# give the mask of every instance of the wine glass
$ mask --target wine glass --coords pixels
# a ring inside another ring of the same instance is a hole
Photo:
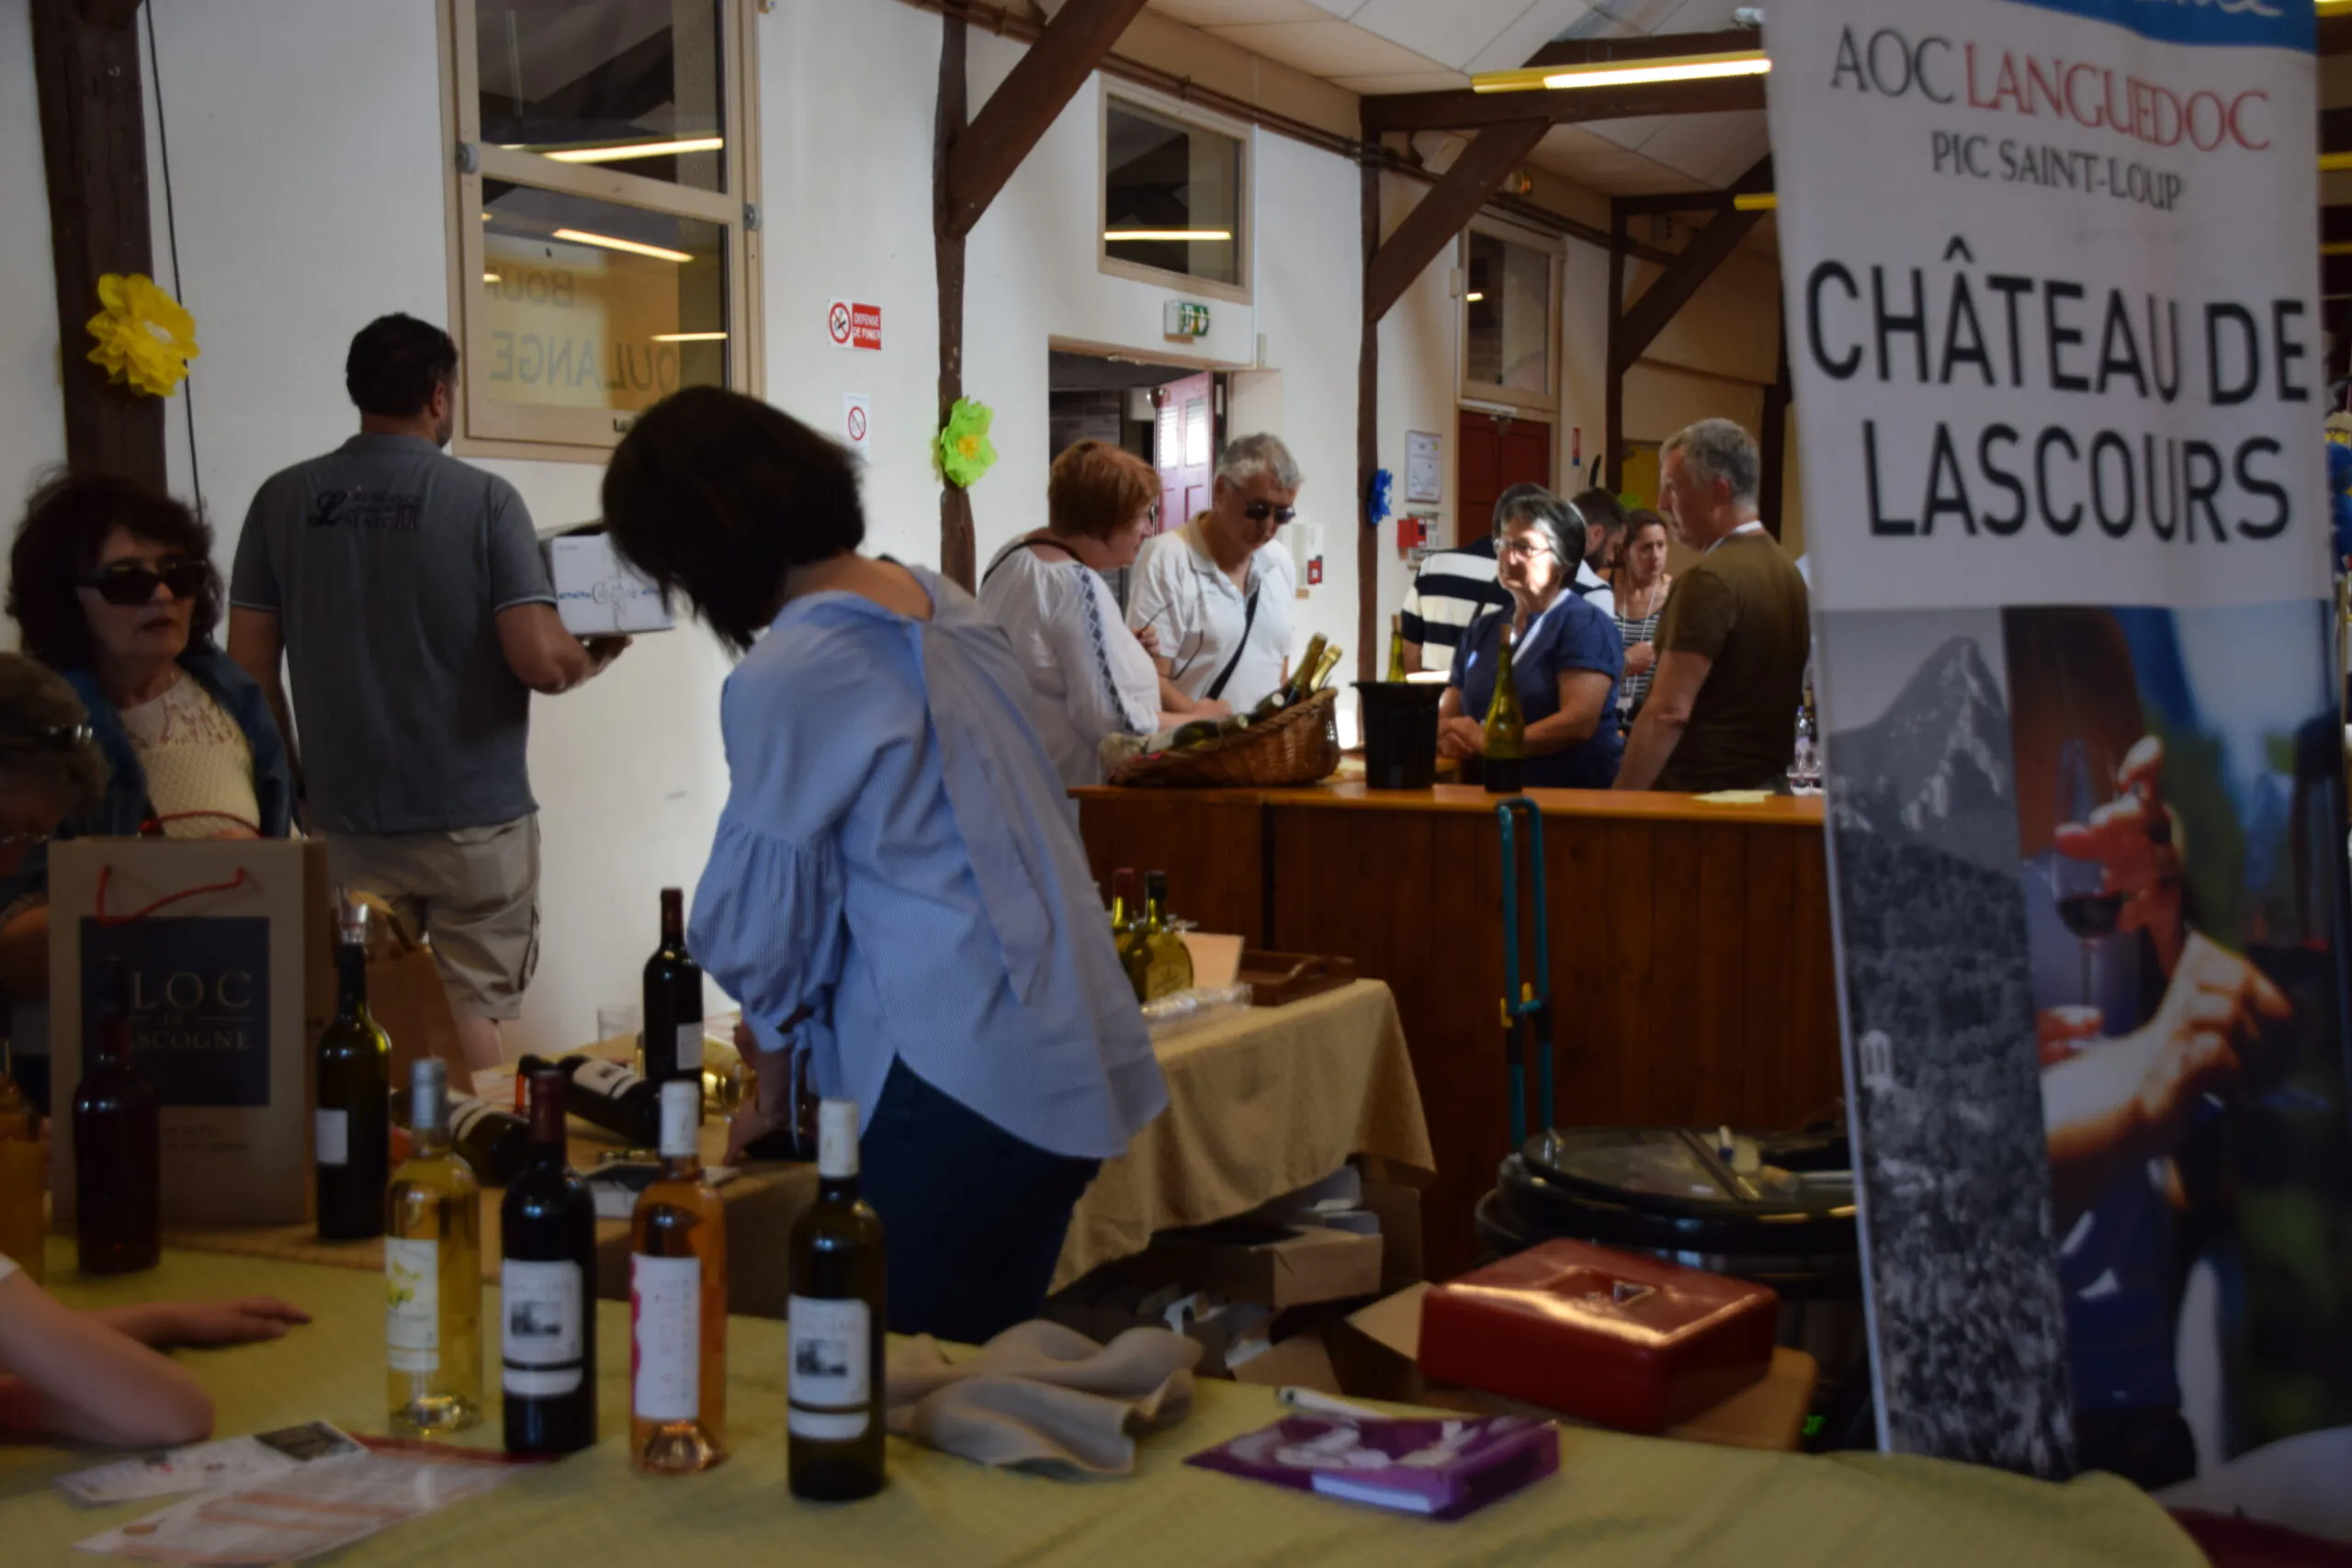
[[[2059,919],[2081,944],[2081,1002],[2089,1007],[2099,1008],[2096,962],[2099,945],[2119,928],[2125,896],[2107,888],[2105,863],[2098,859],[2075,859],[2052,849],[2050,874]],[[2098,809],[2114,797],[2114,773],[2104,759],[2082,739],[2070,739],[2063,744],[2058,761],[2057,820],[2063,824],[2088,826]]]

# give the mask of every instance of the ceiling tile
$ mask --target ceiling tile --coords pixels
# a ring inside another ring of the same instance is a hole
[[[1601,20],[1586,0],[1535,0],[1521,17],[1487,41],[1464,63],[1464,70],[1478,72],[1520,68],[1546,43],[1577,24]]]
[[[1761,155],[1765,136],[1761,127],[1742,123],[1746,116],[1720,115],[1695,115],[1675,118],[1644,141],[1638,149],[1644,155],[1712,185],[1713,173],[1727,163],[1737,163],[1739,173]]]
[[[1459,89],[1469,85],[1469,77],[1463,73],[1452,71],[1432,71],[1408,73],[1336,77],[1331,79],[1333,85],[1362,96],[1371,96]]]
[[[1351,17],[1363,7],[1369,0],[1312,0],[1321,11],[1343,19]]]
[[[1433,4],[1429,0],[1370,0],[1350,19],[1356,25],[1446,65],[1459,67],[1528,10],[1532,0],[1449,0],[1444,4]]]
[[[1441,69],[1438,63],[1387,39],[1340,20],[1323,20],[1226,26],[1208,29],[1226,41],[1317,76],[1328,78],[1417,73]]]
[[[1585,122],[1587,130],[1625,150],[1639,150],[1647,140],[1667,127],[1675,117],[1654,116],[1648,117]]]
[[[1174,21],[1195,27],[1236,24],[1328,19],[1328,13],[1309,0],[1150,0],[1149,9]]]

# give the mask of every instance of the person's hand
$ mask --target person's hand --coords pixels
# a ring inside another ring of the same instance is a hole
[[[1458,761],[1484,755],[1484,727],[1469,717],[1457,716],[1442,721],[1438,737],[1441,756]]]
[[[1644,642],[1627,647],[1624,651],[1623,672],[1627,677],[1638,676],[1652,670],[1656,664],[1657,656],[1655,643]]]
[[[2125,895],[2119,928],[2126,931],[2147,930],[2157,942],[2159,957],[2167,974],[2176,970],[2187,934],[2182,917],[2181,887],[2183,866],[2177,819],[2162,799],[2159,782],[2165,751],[2161,740],[2150,735],[2134,744],[2117,771],[2118,797],[2095,810],[2087,822],[2058,826],[2052,840],[2060,855],[2101,863],[2103,891]]]
[[[1197,699],[1188,716],[1189,720],[1216,720],[1230,716],[1234,711],[1230,703],[1218,699]]]
[[[211,1301],[154,1303],[97,1314],[119,1329],[153,1348],[191,1347],[220,1347],[282,1338],[291,1327],[311,1322],[311,1314],[276,1297],[255,1296]]]
[[[1134,636],[1148,656],[1158,657],[1161,650],[1161,644],[1156,628],[1148,625],[1133,632]]]
[[[741,1104],[730,1120],[727,1149],[723,1163],[732,1166],[742,1161],[746,1147],[772,1133],[790,1126],[788,1115],[774,1115],[763,1102],[770,1097],[767,1086],[770,1077],[787,1076],[788,1068],[785,1063],[776,1063],[774,1071],[762,1073],[759,1077],[760,1089],[758,1096]]]
[[[2046,1068],[2075,1056],[2082,1047],[2101,1037],[2104,1023],[2098,1008],[2082,1005],[2061,1005],[2041,1009],[2037,1014],[2037,1043],[2040,1066]]]
[[[631,646],[632,637],[625,636],[599,636],[583,638],[583,644],[595,668],[600,671],[608,666]]]

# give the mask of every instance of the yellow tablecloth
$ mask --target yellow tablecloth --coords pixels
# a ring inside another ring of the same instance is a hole
[[[1157,1231],[1228,1219],[1328,1176],[1357,1154],[1376,1156],[1415,1173],[1432,1171],[1435,1160],[1394,998],[1385,984],[1367,980],[1282,1007],[1251,1009],[1164,1040],[1157,1050],[1170,1088],[1170,1110],[1136,1136],[1125,1156],[1106,1163],[1077,1209],[1053,1281],[1057,1291],[1102,1264],[1144,1250]]]
[[[600,1305],[601,1442],[596,1448],[335,1556],[336,1568],[412,1563],[429,1568],[496,1561],[574,1567],[752,1562],[916,1568],[1121,1568],[1555,1562],[1584,1568],[1643,1568],[1751,1562],[1784,1567],[2199,1568],[2203,1558],[2143,1494],[2104,1476],[2057,1488],[1979,1470],[1915,1460],[1814,1459],[1565,1431],[1561,1474],[1468,1520],[1448,1526],[1396,1517],[1187,1468],[1183,1456],[1275,1418],[1270,1391],[1204,1381],[1191,1418],[1147,1442],[1136,1477],[1083,1483],[995,1472],[894,1442],[890,1488],[866,1504],[820,1507],[795,1503],[783,1485],[784,1327],[744,1318],[729,1325],[731,1460],[705,1475],[670,1480],[635,1476],[627,1466],[626,1308]],[[278,1292],[312,1309],[321,1321],[282,1342],[190,1357],[219,1401],[224,1436],[322,1417],[364,1433],[383,1431],[381,1285],[356,1270],[168,1250],[158,1271],[100,1282],[74,1280],[70,1244],[51,1244],[52,1280],[66,1301],[84,1306],[233,1292]],[[0,1447],[0,1559],[11,1566],[91,1562],[70,1545],[162,1505],[77,1509],[51,1483],[100,1456],[44,1447]],[[468,1438],[479,1447],[497,1444],[496,1416]]]

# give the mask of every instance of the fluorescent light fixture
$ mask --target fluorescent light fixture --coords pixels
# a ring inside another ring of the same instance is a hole
[[[546,152],[540,154],[555,161],[575,164],[597,164],[696,152],[720,151],[724,145],[723,138],[712,136],[656,141],[561,149]]]
[[[691,254],[616,238],[566,228],[554,231],[553,238],[680,264],[690,263],[695,259]]]
[[[1544,89],[1559,90],[1634,85],[1768,74],[1771,63],[1761,49],[1730,53],[1698,54],[1564,67],[1538,67],[1476,74],[1471,84],[1475,92],[1487,93]]]
[[[2317,162],[2321,173],[2334,173],[2352,171],[2352,152],[2324,152]]]
[[[2324,17],[2352,12],[2352,0],[2316,0],[2316,11],[2319,16]]]
[[[1736,195],[1733,201],[1734,210],[1741,212],[1769,212],[1777,210],[1777,194],[1771,192]]]
[[[1464,295],[1464,303],[1474,303],[1482,302],[1486,298],[1484,291],[1471,291]]]
[[[501,275],[493,272],[485,272],[482,276],[482,280],[485,285],[496,284],[502,281]]]
[[[1108,242],[1176,242],[1213,243],[1230,242],[1233,234],[1227,230],[1150,229],[1105,230],[1102,237]]]
[[[729,334],[724,332],[690,332],[688,333],[662,333],[651,334],[650,341],[658,343],[692,343],[726,341]]]
[[[2352,255],[2352,243],[2339,242],[2322,244],[2320,251],[2322,257],[2334,257]]]

